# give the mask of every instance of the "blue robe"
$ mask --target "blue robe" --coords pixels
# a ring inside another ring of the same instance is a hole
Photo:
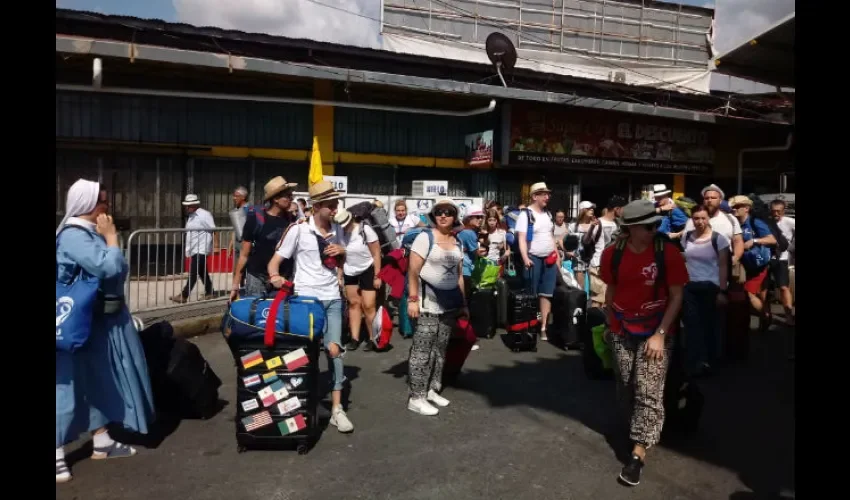
[[[95,430],[109,423],[119,424],[132,431],[147,434],[154,415],[153,399],[146,361],[140,339],[126,304],[120,311],[106,316],[102,311],[94,315],[90,337],[82,348],[75,352],[56,351],[56,448],[63,446],[76,440],[81,433]],[[57,281],[70,282],[80,267],[87,273],[100,279],[102,291],[107,295],[123,296],[124,282],[128,273],[128,266],[119,248],[108,247],[104,239],[95,232],[74,227],[63,230],[57,243]]]

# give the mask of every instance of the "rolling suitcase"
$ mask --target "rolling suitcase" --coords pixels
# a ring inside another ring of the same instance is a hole
[[[477,340],[477,336],[469,321],[463,318],[457,320],[456,326],[447,346],[442,378],[443,386],[450,385],[456,382],[458,377],[467,358]]]
[[[319,435],[318,406],[321,398],[319,370],[321,332],[297,335],[282,333],[277,329],[282,323],[269,323],[269,328],[259,322],[239,322],[229,312],[224,316],[231,321],[225,323],[222,332],[233,355],[237,373],[235,435],[239,454],[250,449],[297,449],[299,454],[307,453]],[[312,329],[318,323],[324,324],[323,310],[313,309],[309,299],[293,297],[282,304],[284,315],[274,314],[277,319],[286,318],[284,327],[289,325],[288,310],[302,300],[315,317],[309,320]],[[280,310],[273,305],[268,310],[276,313]]]
[[[613,362],[612,355],[610,349],[605,349],[605,345],[600,345],[600,341],[604,343],[604,339],[600,333],[604,333],[607,321],[606,313],[602,308],[593,307],[588,310],[584,327],[579,330],[580,338],[582,345],[582,362],[585,375],[592,380],[605,380],[613,377],[613,367],[607,366],[602,357],[605,357],[609,366]]]
[[[210,366],[196,345],[184,339],[174,338],[172,325],[167,322],[158,322],[139,333],[145,354],[156,407],[161,412],[188,419],[207,419],[215,415],[219,408],[218,390],[222,382]]]
[[[553,328],[556,333],[555,337],[564,349],[577,349],[581,347],[580,331],[585,328],[587,308],[587,295],[581,290],[564,285],[557,287],[553,296],[552,304]]]
[[[487,338],[491,338],[495,335],[497,316],[497,295],[495,289],[480,289],[473,292],[469,302],[470,320],[471,325],[477,337]]]
[[[725,337],[723,340],[726,355],[733,360],[744,360],[748,358],[750,345],[750,323],[751,319],[749,299],[745,290],[739,286],[730,286],[727,297],[728,299],[726,320]]]
[[[539,302],[538,297],[522,291],[510,290],[508,294],[507,321],[505,327],[506,332],[504,340],[509,349],[515,352],[537,350],[537,335],[540,326],[539,313]]]

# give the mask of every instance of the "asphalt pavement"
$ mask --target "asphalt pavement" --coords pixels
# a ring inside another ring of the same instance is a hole
[[[406,359],[411,341],[394,337],[392,351],[381,353],[357,351],[346,354],[346,373],[351,382],[348,413],[355,426],[354,434],[342,435],[332,426],[324,431],[314,449],[302,456],[292,451],[257,451],[238,454],[234,437],[235,375],[232,358],[219,333],[193,338],[224,383],[219,396],[230,403],[208,421],[186,420],[160,429],[132,459],[92,461],[90,440],[68,447],[74,480],[56,487],[58,500],[174,500],[445,499],[689,499],[727,499],[774,498],[779,488],[793,488],[794,406],[794,363],[787,359],[781,329],[763,334],[754,333],[750,360],[721,367],[713,377],[698,382],[707,399],[699,433],[685,440],[672,440],[651,450],[641,484],[634,489],[622,486],[615,480],[622,466],[616,455],[626,446],[620,437],[624,431],[616,417],[613,382],[587,380],[582,371],[580,354],[541,344],[538,352],[511,353],[498,338],[480,341],[480,349],[471,353],[457,386],[443,391],[452,404],[435,417],[417,416],[406,409]]]

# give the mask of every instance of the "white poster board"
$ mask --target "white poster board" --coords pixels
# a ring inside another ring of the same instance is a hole
[[[333,176],[327,175],[323,177],[323,178],[331,183],[336,191],[342,193],[348,193],[348,176]]]

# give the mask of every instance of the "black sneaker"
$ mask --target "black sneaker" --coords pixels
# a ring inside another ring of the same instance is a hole
[[[345,349],[347,351],[354,351],[358,349],[360,345],[360,341],[352,339],[346,344]]]
[[[632,454],[631,458],[626,466],[624,466],[619,476],[620,480],[627,485],[632,486],[637,486],[640,482],[641,471],[644,466],[644,462],[636,454]]]
[[[373,351],[375,350],[373,342],[370,340],[365,340],[363,343],[363,351]]]

